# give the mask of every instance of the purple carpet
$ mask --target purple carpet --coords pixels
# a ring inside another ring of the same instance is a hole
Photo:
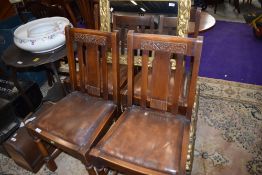
[[[262,85],[262,41],[255,38],[253,34],[252,28],[246,24],[230,22],[217,21],[215,26],[211,29],[205,33],[199,34],[204,36],[204,44],[203,48],[199,75],[205,77],[234,81],[258,85]]]

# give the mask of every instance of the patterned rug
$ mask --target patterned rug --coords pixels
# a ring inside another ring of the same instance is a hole
[[[258,86],[213,79],[203,78],[199,78],[198,82],[200,90],[198,118],[194,161],[193,166],[192,175],[216,175],[220,174],[243,175],[262,175],[262,86]],[[87,174],[83,165],[77,160],[63,153],[56,159],[58,166],[58,170],[54,173],[49,171],[44,165],[37,175],[51,175],[55,174],[60,175],[80,175]],[[26,175],[32,174],[16,165],[12,160],[0,154],[0,175],[8,174],[17,175],[21,174]]]
[[[225,175],[229,174],[234,175],[262,175],[262,86],[257,86],[232,82],[221,80],[210,79],[204,78],[200,78],[199,85],[200,90],[199,105],[197,128],[196,137],[195,152],[192,175]]]

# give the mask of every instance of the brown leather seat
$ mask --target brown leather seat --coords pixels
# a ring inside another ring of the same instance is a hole
[[[142,107],[133,106],[122,114],[120,121],[117,121],[118,125],[111,130],[109,132],[105,138],[96,146],[98,148],[93,154],[106,160],[112,160],[109,158],[113,157],[121,162],[123,161],[127,164],[131,164],[135,167],[137,165],[147,168],[164,172],[161,174],[175,174],[180,172],[180,160],[182,145],[182,137],[180,137],[185,132],[185,128],[189,127],[190,121],[185,119],[181,116],[168,113],[164,114],[160,112],[141,108]]]
[[[50,108],[43,114],[38,117],[35,122],[35,127],[41,129],[41,132],[46,132],[56,138],[56,143],[61,144],[68,142],[74,145],[77,149],[81,149],[85,148],[89,149],[93,142],[92,133],[94,129],[99,127],[107,114],[113,114],[116,109],[116,105],[111,101],[105,100],[101,98],[95,97],[90,96],[77,91],[71,93],[64,98],[55,105]]]

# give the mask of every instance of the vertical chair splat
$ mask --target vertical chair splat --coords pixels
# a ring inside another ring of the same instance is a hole
[[[141,95],[141,100],[140,102],[142,107],[146,107],[147,97],[148,80],[148,63],[149,51],[147,50],[143,50],[142,61],[142,78]]]
[[[149,88],[151,93],[150,96],[150,107],[161,110],[167,110],[167,104],[169,92],[168,90],[169,86],[169,81],[171,74],[171,64],[170,62],[171,54],[167,52],[160,51],[156,51],[154,59],[152,65],[152,80]]]
[[[173,114],[177,114],[178,113],[179,99],[181,93],[182,87],[182,85],[183,71],[184,73],[183,68],[184,68],[183,63],[184,57],[182,55],[178,54],[176,60],[176,68],[174,80],[175,81],[174,84],[175,84],[174,86],[172,108],[172,112]]]

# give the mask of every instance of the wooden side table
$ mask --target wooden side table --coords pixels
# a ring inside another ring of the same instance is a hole
[[[203,32],[211,28],[215,25],[216,21],[214,17],[210,14],[206,12],[202,11],[200,15],[200,21],[199,32]],[[194,33],[195,23],[193,22],[189,22],[189,32],[187,33],[192,34]]]
[[[23,90],[20,86],[17,79],[17,71],[27,70],[29,69],[36,68],[40,68],[40,66],[44,66],[46,68],[51,69],[54,74],[56,80],[58,84],[60,84],[62,88],[63,93],[59,94],[65,97],[66,91],[60,80],[55,64],[55,62],[65,57],[66,55],[66,46],[63,46],[53,51],[46,53],[33,53],[23,50],[19,48],[13,44],[6,49],[3,54],[2,57],[3,62],[9,67],[11,68],[12,74],[12,80],[17,88],[18,90],[22,92]],[[56,99],[61,98],[63,97],[57,97],[58,98]]]

